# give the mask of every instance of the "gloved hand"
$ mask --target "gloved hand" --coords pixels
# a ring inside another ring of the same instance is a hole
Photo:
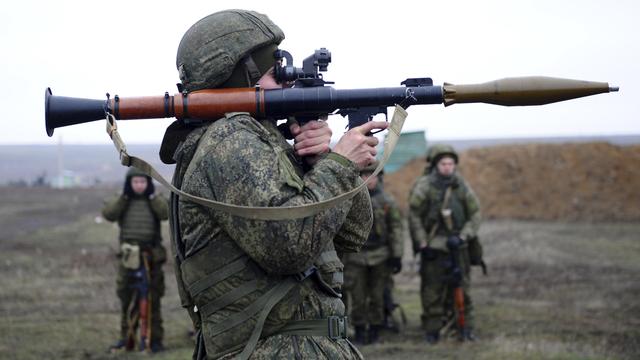
[[[447,240],[446,244],[447,248],[451,251],[458,248],[462,245],[463,241],[460,237],[456,235],[451,235]]]
[[[387,260],[388,265],[391,269],[393,274],[395,274],[399,273],[402,269],[402,262],[400,257],[392,257]]]

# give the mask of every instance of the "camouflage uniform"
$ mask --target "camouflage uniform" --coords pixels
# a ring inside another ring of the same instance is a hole
[[[279,221],[252,220],[235,216],[200,205],[172,194],[171,205],[172,247],[176,256],[176,275],[182,306],[188,310],[197,331],[194,358],[250,358],[254,359],[297,358],[351,359],[362,357],[346,338],[344,307],[340,295],[343,279],[343,267],[337,253],[358,251],[366,239],[372,224],[371,202],[367,190],[363,192],[333,208],[305,218]],[[330,153],[309,167],[297,156],[272,119],[255,119],[244,113],[229,113],[223,118],[202,126],[176,121],[166,132],[162,154],[172,154],[176,163],[173,184],[187,193],[230,204],[265,207],[282,207],[310,204],[329,199],[352,189],[362,183],[355,164],[338,154]],[[178,48],[177,65],[183,89],[188,92],[203,89],[233,87],[252,87],[275,64],[274,51],[284,37],[284,33],[263,14],[241,10],[228,10],[209,15],[196,23],[186,32]]]
[[[400,211],[392,197],[385,193],[380,182],[374,190],[370,192],[374,217],[373,227],[366,242],[359,253],[346,254],[344,258],[345,262],[345,278],[349,288],[349,293],[351,301],[350,316],[351,323],[356,327],[356,340],[361,341],[359,334],[369,324],[369,341],[374,343],[377,336],[377,330],[384,325],[384,292],[391,276],[391,269],[388,263],[391,259],[401,259],[403,251],[403,228]]]
[[[160,221],[168,219],[168,201],[160,195],[154,195],[151,178],[132,167],[126,176],[124,193],[106,202],[102,212],[104,218],[109,221],[117,221],[120,228],[120,234],[119,239],[120,245],[127,244],[140,246],[141,252],[148,255],[150,280],[149,284],[151,308],[151,343],[157,348],[162,345],[163,333],[161,310],[161,299],[165,291],[164,276],[161,265],[166,261],[166,250],[162,245]],[[127,269],[120,260],[118,267],[116,283],[117,294],[121,302],[121,340],[127,339],[129,328],[128,319],[130,315],[129,311],[137,312],[137,297],[135,287],[139,281],[135,276],[136,270]],[[130,188],[130,181],[133,176],[146,176],[148,181],[147,190],[144,195],[136,195]],[[133,300],[134,308],[130,310],[129,307]],[[144,266],[142,261],[140,267]]]
[[[260,340],[251,355],[251,359],[274,358],[316,358],[339,359],[360,358],[360,353],[344,338],[281,334],[292,321],[344,316],[344,304],[336,294],[341,288],[343,266],[335,252],[356,252],[366,239],[372,222],[371,207],[368,192],[364,191],[333,209],[306,218],[287,221],[259,221],[236,217],[180,199],[178,206],[181,251],[185,257],[179,270],[179,282],[185,307],[195,306],[198,311],[191,314],[200,333],[209,358],[229,358],[235,356],[245,345],[257,322],[272,289],[291,281],[293,276],[315,266],[319,275],[299,281],[294,279],[292,286],[267,314]],[[361,182],[354,164],[337,154],[330,154],[305,173],[301,161],[271,120],[256,120],[244,114],[230,114],[210,125],[193,131],[177,151],[176,178],[182,179],[181,190],[195,195],[228,203],[252,206],[292,206],[312,203],[330,198],[354,188]],[[217,277],[216,281],[208,280],[208,276]],[[205,282],[211,286],[197,286]]]
[[[466,241],[476,236],[481,221],[479,203],[473,191],[457,172],[448,177],[439,174],[436,168],[437,161],[446,154],[453,155],[457,163],[457,156],[451,147],[435,146],[431,152],[432,166],[427,168],[424,175],[418,178],[411,192],[410,203],[409,225],[415,253],[421,252],[421,294],[423,309],[422,324],[428,335],[437,333],[443,325],[443,319],[453,310],[452,289],[449,285],[450,270],[452,263],[446,243],[449,236],[457,234],[463,241],[459,254],[458,263],[462,272],[462,287],[464,292],[466,328],[473,328],[473,305],[469,295],[470,281],[470,264]],[[448,230],[441,215],[441,210],[447,187],[452,187],[448,207],[452,212],[453,228]]]

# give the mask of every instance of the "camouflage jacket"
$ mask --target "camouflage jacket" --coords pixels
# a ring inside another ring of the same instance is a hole
[[[409,203],[410,208],[409,217],[409,227],[415,253],[427,244],[432,248],[443,251],[447,251],[446,242],[447,237],[453,234],[458,235],[464,240],[477,235],[481,220],[479,201],[473,191],[460,175],[456,173],[449,179],[440,176],[435,170],[418,178],[411,192]],[[441,211],[446,190],[448,186],[452,187],[448,208],[452,210],[453,228],[450,232],[443,222]],[[435,226],[437,226],[435,234],[431,235]]]
[[[345,254],[345,264],[351,264],[367,266],[375,266],[380,264],[393,257],[401,258],[404,250],[404,232],[401,213],[393,198],[388,194],[384,192],[381,183],[370,193],[374,217],[373,226],[367,241],[363,246],[360,252]]]
[[[149,196],[148,200],[145,196],[136,196],[132,198],[120,194],[106,201],[101,213],[105,219],[109,221],[117,221],[120,228],[120,241],[144,245],[150,242],[154,242],[153,246],[159,244],[160,238],[160,221],[168,219],[168,204],[166,199],[161,194]]]
[[[333,209],[324,211],[310,217],[285,221],[261,221],[237,217],[179,199],[179,225],[185,259],[177,274],[183,306],[189,308],[191,300],[199,310],[197,316],[201,328],[208,357],[232,356],[242,349],[256,323],[256,316],[250,316],[257,306],[278,283],[315,265],[326,282],[339,290],[341,278],[342,265],[335,252],[357,252],[365,241],[371,227],[372,217],[370,198],[365,188],[361,193]],[[229,114],[207,127],[192,131],[176,154],[176,176],[182,179],[182,190],[191,194],[227,203],[250,206],[296,206],[325,200],[350,190],[361,183],[356,165],[340,155],[330,153],[304,174],[302,164],[272,121],[258,121],[245,114]],[[309,278],[293,289],[272,308],[262,331],[263,337],[256,346],[252,358],[280,356],[293,358],[301,351],[315,350],[315,357],[350,358],[360,355],[346,340],[321,337],[277,335],[278,330],[292,320],[315,319],[344,315],[344,305],[339,297],[329,296]],[[239,262],[245,262],[236,271],[196,294],[190,291],[210,275]],[[239,292],[244,294],[231,304],[215,307],[215,311],[205,311],[210,305]]]

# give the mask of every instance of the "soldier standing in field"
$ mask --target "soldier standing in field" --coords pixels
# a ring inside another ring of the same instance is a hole
[[[106,203],[102,211],[103,217],[109,221],[117,221],[120,229],[119,240],[120,244],[118,272],[116,283],[118,296],[121,302],[121,316],[120,337],[116,343],[110,347],[110,351],[133,350],[134,344],[138,343],[139,349],[156,352],[164,350],[161,310],[161,298],[164,294],[165,289],[162,265],[166,260],[166,251],[162,244],[160,222],[168,219],[168,201],[160,195],[154,194],[155,190],[151,178],[135,168],[131,168],[126,175],[123,192]],[[148,329],[147,337],[143,339],[137,336],[137,330],[140,326]],[[147,320],[145,324],[139,323],[141,318]],[[141,303],[148,308],[141,310]]]
[[[428,343],[433,344],[439,341],[441,329],[449,322],[455,322],[456,313],[452,283],[455,277],[459,276],[459,284],[464,295],[464,310],[462,315],[464,320],[464,328],[458,329],[460,340],[473,340],[473,305],[469,294],[470,284],[470,248],[477,249],[478,245],[477,234],[481,220],[479,203],[473,191],[456,170],[458,162],[458,155],[452,147],[447,145],[434,145],[430,149],[427,159],[428,165],[424,175],[418,178],[411,192],[409,203],[410,207],[409,224],[414,252],[421,255],[421,297],[423,309],[422,324]]]
[[[366,242],[358,253],[349,253],[344,255],[345,265],[345,279],[349,283],[350,311],[350,319],[355,329],[355,342],[361,344],[378,342],[380,330],[385,326],[385,309],[384,297],[385,287],[389,286],[390,275],[399,273],[402,267],[403,239],[403,227],[400,211],[392,197],[383,191],[382,172],[377,177],[371,180],[367,184],[371,199],[374,218],[373,226]],[[379,163],[375,162],[361,171],[361,178],[369,178]]]
[[[209,208],[172,193],[171,220],[178,287],[183,307],[188,311],[197,330],[194,359],[269,359],[278,358],[301,359],[346,359],[361,358],[360,352],[346,339],[346,322],[341,294],[343,265],[336,254],[358,251],[367,238],[372,222],[371,201],[365,188],[354,197],[334,207],[304,218],[280,220],[252,220]],[[331,150],[329,146],[331,131],[325,122],[311,120],[305,124],[288,124],[284,130],[273,118],[254,118],[246,113],[228,113],[223,118],[207,123],[177,121],[168,128],[163,145],[166,153],[172,154],[176,164],[173,184],[184,192],[225,203],[245,206],[282,207],[311,204],[334,197],[353,189],[362,183],[358,171],[375,159],[377,139],[364,135],[375,129],[387,128],[385,122],[370,122],[347,132]],[[291,85],[277,82],[273,68],[279,65],[275,53],[285,34],[267,16],[253,11],[227,10],[207,16],[192,26],[183,37],[178,49],[177,66],[183,91],[187,93],[204,89],[250,88],[276,89]],[[285,140],[287,132],[294,139],[293,147]]]

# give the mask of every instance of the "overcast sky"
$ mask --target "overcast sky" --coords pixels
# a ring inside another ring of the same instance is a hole
[[[103,121],[57,129],[53,138],[46,137],[44,122],[44,90],[49,85],[55,95],[103,99],[106,92],[123,96],[163,95],[165,91],[176,92],[175,54],[182,35],[196,21],[210,13],[228,8],[251,9],[266,13],[287,35],[280,47],[292,52],[296,66],[316,48],[327,47],[332,53],[332,62],[324,79],[336,82],[335,88],[397,87],[407,77],[432,77],[435,84],[482,82],[510,76],[540,75],[607,82],[621,88],[621,92],[601,95],[539,107],[509,108],[483,104],[411,107],[405,131],[425,129],[430,139],[633,134],[640,134],[640,40],[640,3],[636,1],[406,1],[402,2],[310,1],[26,1],[6,3],[0,15],[0,85],[0,115],[4,126],[0,134],[0,144],[56,144],[61,135],[64,142],[85,144],[108,143]],[[123,138],[130,143],[159,143],[170,119],[125,121],[119,123]],[[345,123],[338,115],[330,118],[335,137],[343,132]]]

